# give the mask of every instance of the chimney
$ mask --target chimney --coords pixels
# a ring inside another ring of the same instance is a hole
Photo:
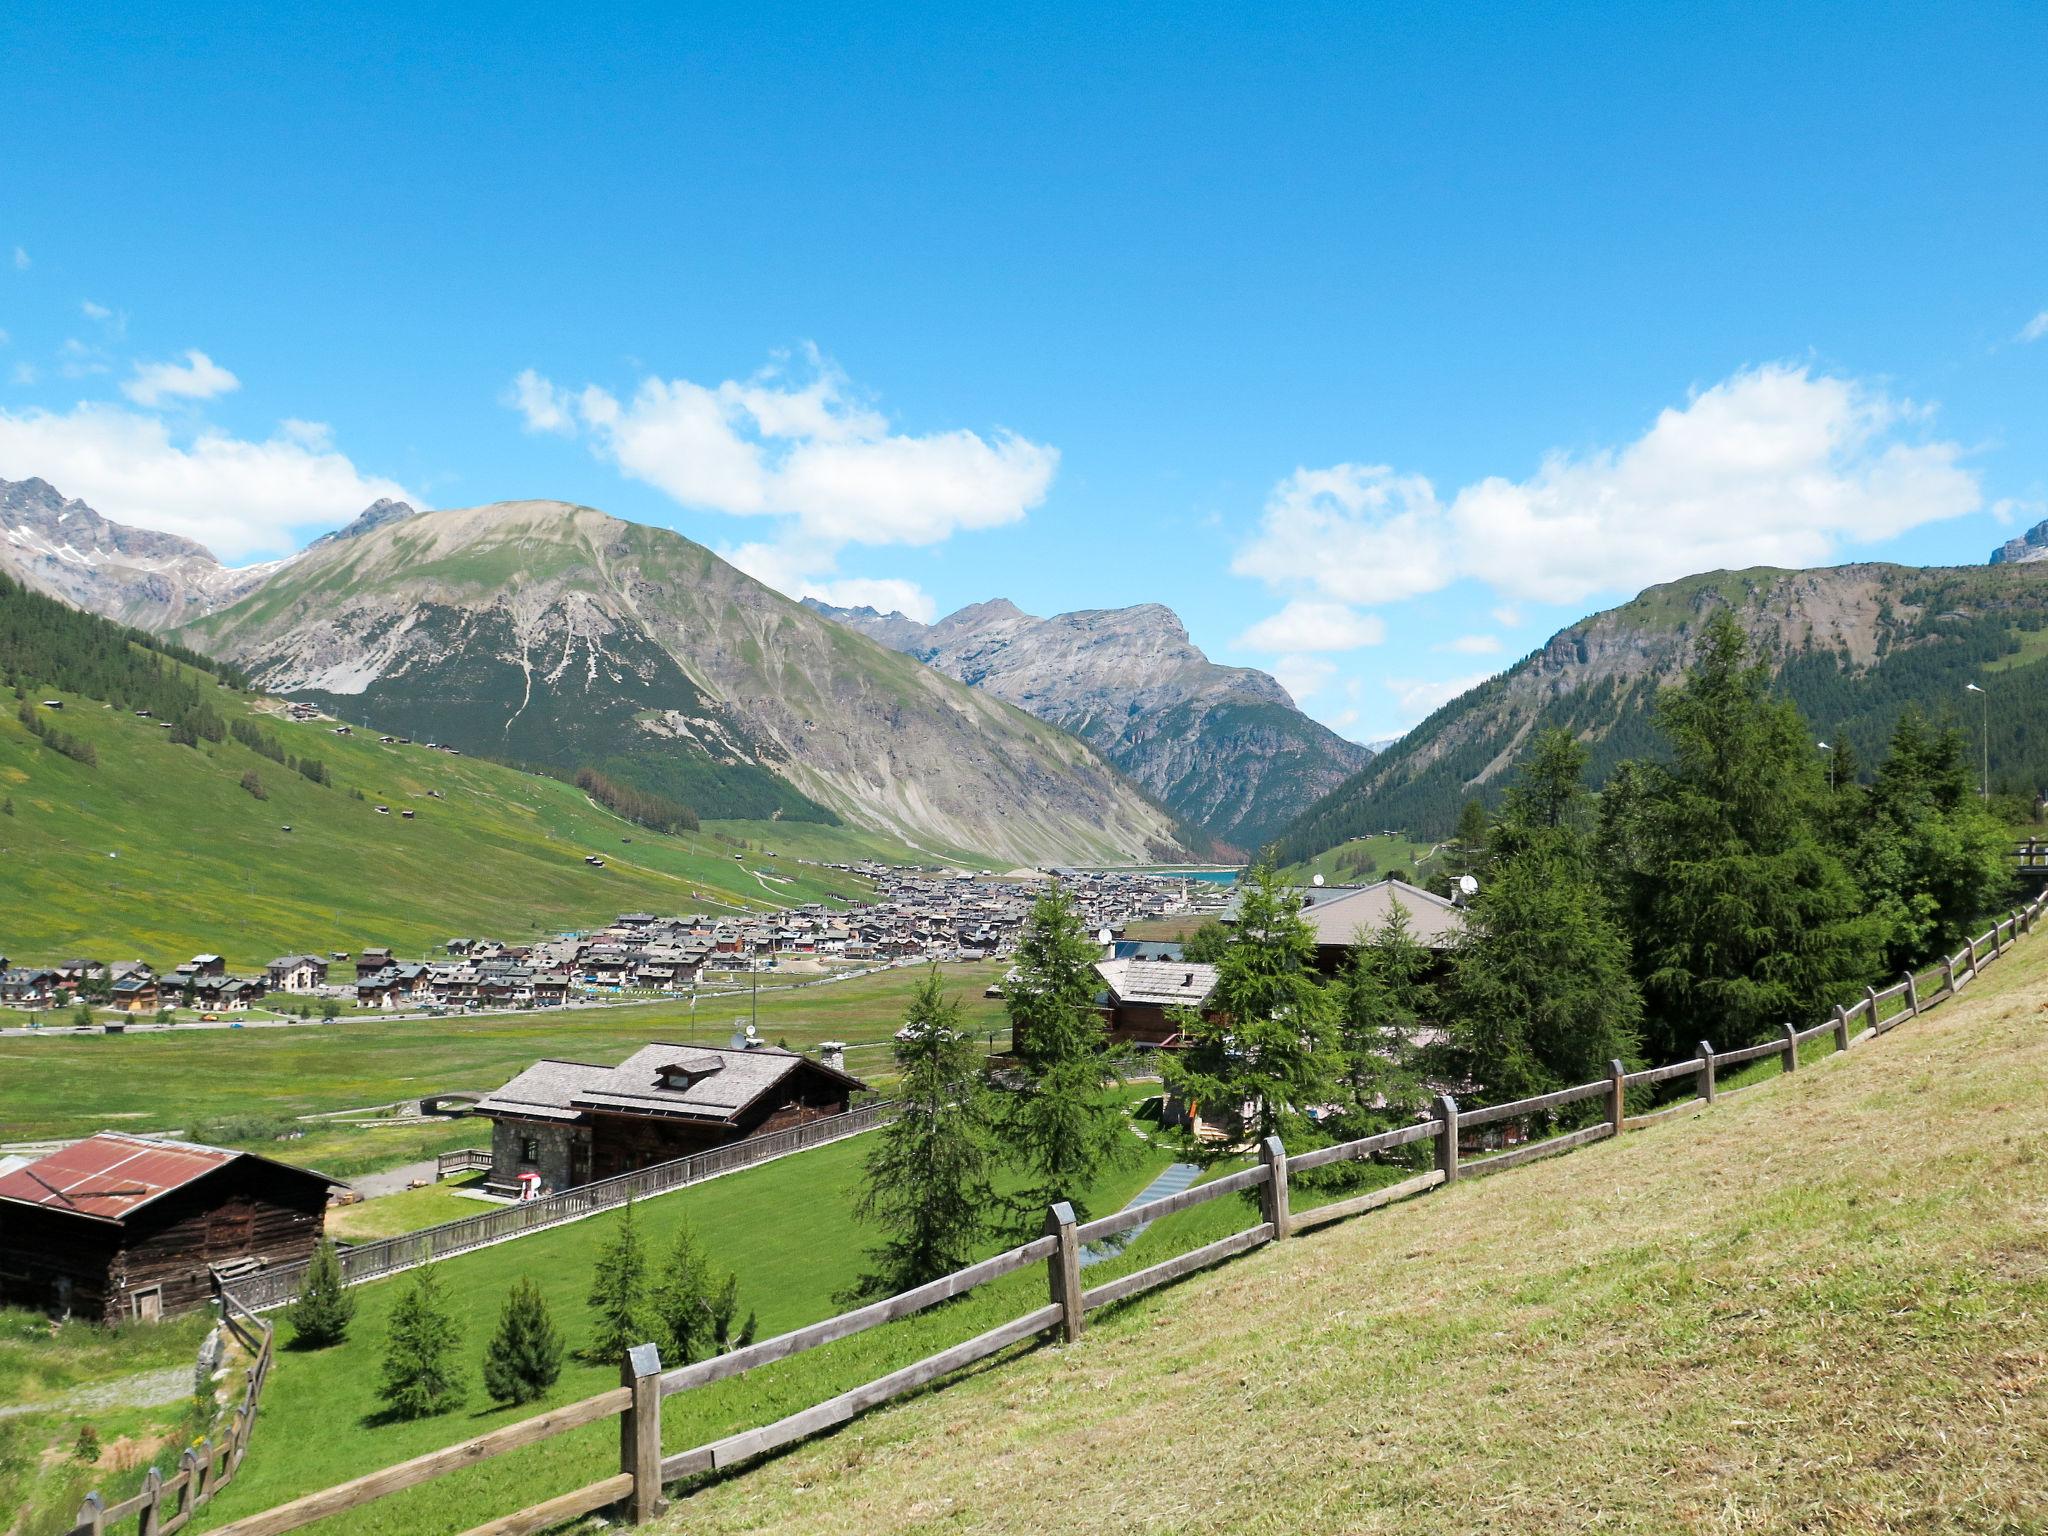
[[[843,1042],[828,1041],[820,1043],[819,1052],[821,1063],[830,1069],[845,1072],[845,1053],[846,1047]]]

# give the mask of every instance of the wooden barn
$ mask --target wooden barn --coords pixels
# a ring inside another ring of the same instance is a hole
[[[806,1056],[770,1047],[737,1049],[657,1043],[646,1046],[616,1067],[543,1059],[479,1102],[476,1113],[493,1121],[493,1171],[485,1186],[494,1191],[518,1194],[522,1174],[537,1174],[544,1191],[553,1192],[846,1111],[863,1082]]]
[[[213,1298],[212,1274],[304,1261],[322,1234],[330,1178],[255,1154],[107,1131],[0,1176],[0,1303],[108,1322],[157,1319],[204,1305]]]

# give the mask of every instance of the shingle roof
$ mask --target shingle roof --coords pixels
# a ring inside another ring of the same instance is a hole
[[[587,1109],[728,1121],[803,1065],[842,1078],[853,1087],[865,1087],[857,1080],[794,1053],[772,1048],[736,1050],[658,1042],[645,1046],[616,1067],[547,1059],[540,1061],[479,1102],[477,1110],[523,1117],[574,1121]],[[663,1074],[669,1067],[681,1067],[693,1075],[688,1087],[668,1087]]]
[[[1319,946],[1339,946],[1353,944],[1361,930],[1369,933],[1380,928],[1397,905],[1406,913],[1409,930],[1417,941],[1429,948],[1448,948],[1464,932],[1465,918],[1462,909],[1423,888],[1387,879],[1331,899],[1318,900],[1301,914],[1315,931]]]
[[[1206,1000],[1218,980],[1215,966],[1198,962],[1123,959],[1098,962],[1095,968],[1116,999],[1122,1002],[1164,1006],[1198,1006]]]

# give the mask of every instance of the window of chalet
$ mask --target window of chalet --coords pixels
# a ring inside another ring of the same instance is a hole
[[[540,1160],[540,1143],[538,1137],[523,1137],[520,1143],[520,1161],[528,1163],[534,1163]]]

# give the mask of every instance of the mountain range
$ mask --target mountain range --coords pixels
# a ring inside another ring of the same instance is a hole
[[[978,690],[994,695],[1081,738],[1184,822],[1230,848],[1254,851],[1279,833],[1301,810],[1367,764],[1371,750],[1342,738],[1301,712],[1280,682],[1262,671],[1214,664],[1193,644],[1176,613],[1156,603],[1035,618],[1002,598],[968,606],[930,625],[868,607],[839,609],[806,598],[807,605]]]
[[[1650,708],[1658,690],[1681,679],[1709,616],[1718,607],[1732,610],[1822,741],[1847,744],[1867,767],[1881,757],[1893,727],[1907,707],[1964,724],[1980,752],[1987,732],[1990,787],[2037,793],[2048,761],[2048,561],[2003,559],[1982,567],[1924,568],[1869,563],[1810,570],[1755,569],[1709,573],[1649,588],[1632,601],[1570,625],[1513,667],[1446,704],[1301,817],[1279,841],[1283,861],[1305,860],[1357,837],[1392,828],[1427,837],[1449,835],[1468,798],[1495,803],[1536,732],[1562,726],[1587,744],[1596,784],[1624,758],[1658,755],[1662,748]]]

